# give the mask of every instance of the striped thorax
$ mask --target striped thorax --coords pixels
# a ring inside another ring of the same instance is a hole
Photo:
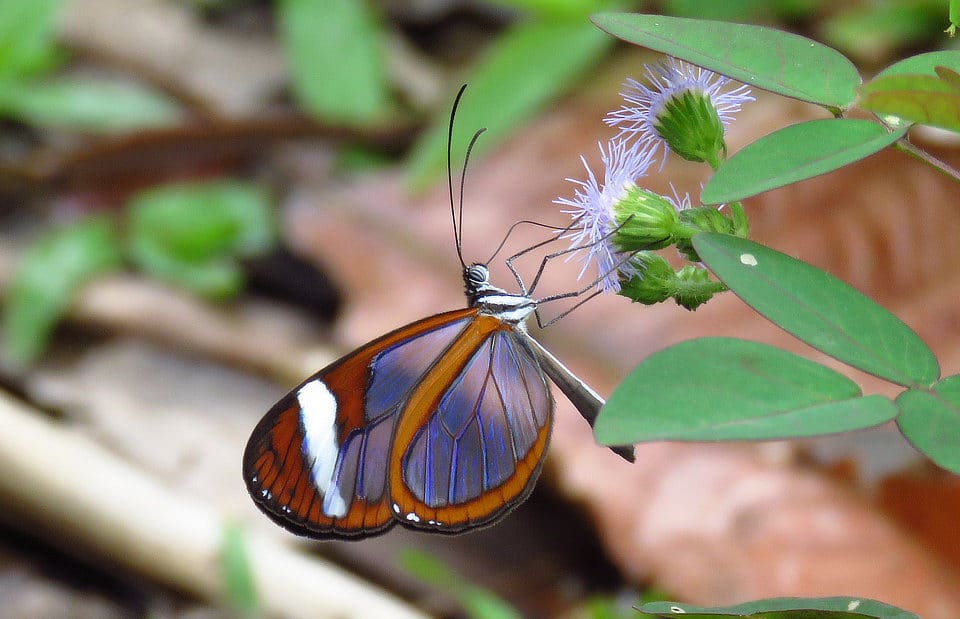
[[[537,302],[526,294],[514,294],[493,285],[489,281],[489,270],[484,264],[474,263],[465,268],[463,275],[466,295],[470,306],[479,309],[480,313],[493,316],[523,331],[526,318],[537,308]]]

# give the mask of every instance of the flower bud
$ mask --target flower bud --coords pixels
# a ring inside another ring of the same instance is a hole
[[[690,90],[686,90],[666,100],[653,120],[654,128],[671,150],[684,159],[697,162],[705,162],[715,169],[719,167],[720,161],[726,157],[726,146],[724,140],[724,126],[710,98],[706,93]]]
[[[679,217],[682,223],[689,229],[699,232],[714,232],[733,235],[742,238],[747,238],[749,234],[749,225],[740,203],[735,203],[731,205],[729,217],[716,207],[706,206],[685,209],[680,212]],[[699,262],[700,259],[692,244],[692,234],[686,237],[677,239],[677,249],[684,257],[693,262]]]
[[[607,115],[605,122],[620,129],[621,133],[633,136],[652,152],[665,155],[671,150],[687,160],[708,162],[715,170],[726,154],[723,133],[743,104],[754,100],[747,85],[738,85],[728,78],[697,66],[672,58],[665,62],[646,66],[644,83],[628,77],[621,93],[625,102],[623,106]]]
[[[687,265],[675,273],[676,290],[673,297],[678,305],[692,311],[711,299],[715,293],[726,290],[726,286],[722,283],[711,279],[709,271],[704,268],[691,265]]]
[[[620,294],[636,302],[648,305],[659,303],[671,298],[674,290],[673,282],[675,275],[673,268],[662,256],[648,252],[639,252],[632,259],[638,266],[639,273],[626,280],[621,280],[621,287]]]
[[[639,250],[658,249],[671,245],[674,241],[674,235],[681,221],[675,207],[669,200],[657,193],[635,186],[628,188],[625,197],[614,204],[615,221],[617,228],[613,238],[620,251],[627,252]]]

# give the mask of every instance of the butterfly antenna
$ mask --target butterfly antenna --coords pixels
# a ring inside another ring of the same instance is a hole
[[[457,210],[455,206],[454,199],[452,169],[452,141],[455,117],[460,101],[468,84],[463,84],[460,88],[456,96],[452,107],[448,129],[447,160],[448,192],[457,254],[462,267],[466,267],[463,259],[462,250],[462,179],[461,182],[460,209],[460,219],[458,224]]]
[[[487,128],[481,128],[474,133],[468,145],[465,156],[463,167],[461,172],[459,204],[459,215],[460,225],[459,230],[460,236],[457,241],[458,245],[462,247],[463,219],[463,201],[465,182],[466,171],[472,151],[481,134],[485,132]]]
[[[503,249],[514,230],[521,225],[531,225],[554,231],[563,232],[569,229],[569,227],[564,227],[551,225],[531,220],[519,220],[511,225],[496,249],[490,257],[484,264],[490,264]],[[556,239],[552,238],[544,242],[538,244],[529,249],[535,249]],[[527,253],[527,249],[520,253]]]

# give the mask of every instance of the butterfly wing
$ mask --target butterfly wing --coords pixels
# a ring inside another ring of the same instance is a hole
[[[389,465],[391,508],[404,526],[454,533],[493,522],[525,499],[532,489],[541,468],[552,425],[553,399],[540,365],[527,342],[529,336],[493,316],[481,315],[471,322],[411,394],[398,421]]]
[[[295,533],[317,538],[373,535],[394,525],[387,474],[396,423],[426,375],[434,372],[437,363],[471,325],[478,310],[469,308],[433,316],[402,328],[369,343],[310,377],[276,404],[257,425],[247,445],[244,457],[244,476],[249,492],[261,510],[277,523]]]

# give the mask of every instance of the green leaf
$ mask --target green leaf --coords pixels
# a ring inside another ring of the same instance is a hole
[[[0,86],[0,115],[41,126],[96,132],[113,132],[172,125],[180,119],[180,110],[173,101],[152,91],[134,85],[100,81],[63,79],[54,81],[36,82],[28,81],[8,82]]]
[[[15,364],[24,365],[35,361],[46,348],[55,325],[65,314],[80,289],[93,278],[118,267],[121,260],[120,251],[110,221],[103,219],[91,219],[45,234],[26,251],[16,269],[9,287],[3,315],[4,351]]]
[[[739,200],[782,186],[829,172],[869,156],[892,144],[905,135],[908,126],[891,132],[879,123],[856,119],[823,119],[796,124],[771,133],[745,147],[721,165],[704,188],[701,198],[704,204],[717,204]]]
[[[409,548],[402,551],[400,555],[401,567],[420,580],[435,587],[456,598],[464,608],[468,617],[472,619],[519,619],[523,616],[503,599],[491,592],[468,582],[435,557],[425,552]]]
[[[56,18],[62,4],[62,0],[29,0],[11,1],[0,2],[0,81],[22,78],[34,74],[50,65],[55,54],[54,46]]]
[[[916,55],[891,65],[876,75],[873,81],[864,88],[870,89],[872,84],[879,82],[882,88],[896,86],[895,82],[885,82],[886,78],[894,76],[913,75],[924,75],[932,77],[938,76],[949,84],[951,81],[949,76],[945,76],[942,68],[950,69],[954,72],[960,72],[960,51],[956,50],[932,52]],[[890,93],[885,93],[884,96],[892,96],[898,99],[902,97],[908,99],[908,105],[923,104],[925,98],[928,103],[936,102],[938,97],[920,92],[918,99],[914,100],[912,95],[894,92]],[[941,66],[940,72],[936,69]],[[948,103],[950,98],[946,97]]]
[[[889,605],[869,599],[848,597],[833,597],[829,598],[778,598],[755,601],[728,607],[701,607],[672,602],[653,602],[641,605],[640,611],[643,615],[675,619],[680,616],[686,619],[707,619],[715,617],[747,617],[755,619],[921,619],[917,615]]]
[[[230,180],[220,180],[167,185],[142,192],[130,201],[131,236],[148,233],[159,241],[175,256],[184,260],[201,260],[218,256],[228,252],[240,255],[251,255],[263,252],[273,246],[276,233],[272,211],[264,192],[254,184]]]
[[[226,597],[232,609],[246,615],[252,615],[257,611],[259,604],[247,546],[246,533],[242,527],[232,523],[228,523],[224,526],[220,552],[220,567],[225,589]]]
[[[693,237],[694,245],[703,262],[746,303],[779,326],[810,345],[850,365],[895,383],[908,387],[929,385],[938,379],[940,370],[935,356],[918,335],[898,318],[846,283],[808,264],[749,240],[715,233],[702,233]]]
[[[860,106],[881,116],[890,115],[910,121],[960,132],[960,86],[952,79],[949,71],[941,69],[940,74],[936,76],[913,74],[897,74],[876,79],[862,87]]]
[[[701,338],[681,343],[651,355],[635,369],[614,391],[596,422],[595,435],[600,443],[608,445],[663,440],[760,440],[819,435],[846,431],[878,425],[896,417],[896,408],[881,396],[860,397],[861,391],[853,381],[824,366],[768,345],[731,338]]]
[[[947,82],[956,88],[960,86],[960,74],[946,67],[940,66],[935,68],[936,74],[943,80]]]
[[[242,269],[236,261],[225,259],[213,259],[203,262],[189,262],[177,259],[156,246],[144,243],[131,246],[131,258],[140,269],[153,277],[176,285],[202,296],[215,300],[225,300],[235,296],[241,292],[245,281]]]
[[[912,389],[904,392],[897,398],[896,403],[901,411],[897,421],[900,430],[909,441],[938,465],[960,475],[960,376],[955,375],[947,378],[933,386],[931,390]]]
[[[576,77],[593,64],[611,47],[613,42],[588,24],[564,22],[531,22],[517,24],[501,35],[465,79],[469,85],[457,113],[457,124],[454,139],[455,165],[459,165],[470,136],[480,127],[486,127],[486,132],[475,150],[475,154],[481,153],[502,140],[514,129],[570,84]],[[449,115],[445,110],[415,146],[408,163],[407,180],[415,188],[422,188],[444,170],[446,163],[446,142]]]
[[[854,101],[860,77],[852,63],[837,51],[804,37],[760,26],[660,16],[622,13],[600,13],[591,18],[599,28],[623,40],[674,56],[748,84],[787,96],[833,108],[845,108]]]
[[[960,72],[960,50],[950,50],[924,53],[909,57],[886,68],[876,75],[874,79],[893,75],[912,74],[919,74],[936,75],[935,67],[942,66],[950,68]]]
[[[274,244],[276,232],[271,209],[264,194],[253,185],[232,181],[218,181],[166,186],[144,192],[133,198],[129,205],[129,250],[132,261],[146,272],[211,298],[226,298],[239,292],[244,278],[236,258],[264,252]]]
[[[389,103],[382,45],[383,37],[378,19],[367,0],[281,0],[278,5],[278,20],[292,75],[294,95],[307,112],[329,121],[353,125],[374,122],[385,115]]]

